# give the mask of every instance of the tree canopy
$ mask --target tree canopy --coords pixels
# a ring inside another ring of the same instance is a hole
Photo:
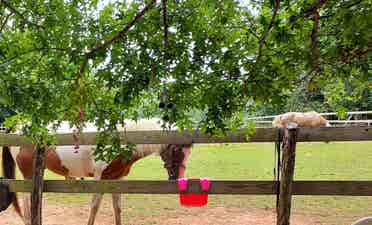
[[[355,86],[352,98],[360,98],[372,87],[371,66],[371,31],[372,24],[371,1],[365,0],[196,0],[148,0],[118,1],[80,0],[0,0],[0,104],[18,113],[10,122],[23,122],[27,134],[36,142],[45,142],[45,125],[66,119],[74,124],[91,121],[104,130],[113,132],[115,125],[129,118],[160,116],[168,124],[176,123],[180,128],[199,127],[207,132],[216,133],[241,125],[242,111],[250,107],[251,103],[279,106],[285,104],[287,97],[303,83],[307,89],[320,89],[339,99],[345,97],[337,93],[340,83],[347,83]],[[196,110],[201,113],[199,121],[190,120]],[[165,107],[159,108],[161,95],[165,103]],[[334,104],[339,104],[336,98]]]

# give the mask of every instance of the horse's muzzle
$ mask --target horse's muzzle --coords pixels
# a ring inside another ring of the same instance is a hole
[[[175,180],[179,178],[175,175],[170,175],[168,179],[169,180]]]

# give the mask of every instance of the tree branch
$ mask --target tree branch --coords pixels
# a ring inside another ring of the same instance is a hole
[[[85,71],[89,59],[93,58],[96,53],[101,50],[105,49],[115,43],[123,39],[131,28],[138,22],[140,21],[146,12],[154,6],[156,2],[156,0],[151,0],[151,2],[149,3],[138,13],[135,16],[124,28],[111,38],[107,40],[103,41],[102,41],[83,54],[83,60],[79,70],[76,75],[76,80],[78,86],[78,84],[80,79]]]
[[[363,0],[357,0],[359,1],[352,2],[349,4],[342,7],[348,9],[358,5],[361,3],[362,3]]]
[[[260,60],[262,56],[262,53],[263,47],[268,36],[270,32],[271,31],[278,13],[280,6],[280,0],[275,0],[275,4],[271,20],[269,25],[264,32],[261,37],[259,41],[259,46],[257,55],[256,60],[256,65],[259,64]]]
[[[10,63],[14,60],[25,55],[35,52],[39,52],[43,50],[51,51],[51,50],[59,52],[68,53],[74,52],[73,51],[73,50],[69,48],[56,48],[50,47],[52,48],[44,47],[42,48],[36,48],[28,50],[29,51],[22,52],[8,59],[0,65],[0,67],[2,67],[9,64]]]
[[[353,59],[358,58],[359,60],[366,57],[368,54],[368,53],[372,52],[372,47],[370,43],[370,46],[366,49],[356,49],[346,48],[340,47],[339,49],[341,52],[341,56],[340,60],[343,62],[348,62],[352,60]]]
[[[89,58],[87,57],[86,56],[83,60],[82,64],[81,64],[78,72],[76,76],[76,84],[78,87],[79,81],[84,73],[86,67],[88,63]]]
[[[260,40],[260,38],[257,34],[256,32],[255,32],[251,29],[247,29],[247,31],[251,34],[258,40]],[[266,44],[266,42],[263,43]]]
[[[258,34],[254,31],[253,30],[253,29],[257,30],[257,28],[253,26],[255,25],[251,18],[247,17],[245,21],[244,19],[244,23],[248,23],[249,24],[248,27],[247,31],[253,35],[257,40],[260,40],[260,38]],[[238,26],[235,28],[242,28],[244,27],[240,27]],[[233,28],[235,27],[230,27]]]
[[[107,40],[97,44],[89,51],[85,53],[85,58],[90,58],[94,56],[94,54],[100,50],[104,49],[113,44],[123,39],[131,28],[142,18],[147,11],[153,7],[156,2],[156,0],[151,0],[151,2],[149,3],[138,13],[135,16],[121,31],[111,38]]]
[[[8,2],[8,0],[0,0],[0,4],[4,6],[10,10],[10,11],[16,15],[25,23],[31,26],[33,26],[39,29],[41,28],[45,28],[42,26],[37,24],[30,21],[26,19],[22,13],[21,13]]]
[[[325,4],[327,0],[319,0],[318,2],[305,11],[300,15],[295,15],[291,16],[290,20],[290,23],[294,23],[297,19],[304,18],[306,18],[314,14],[320,8]]]
[[[314,23],[311,35],[311,48],[313,64],[313,70],[317,72],[320,70],[319,59],[319,50],[317,47],[317,36],[319,24],[319,19],[320,15],[318,9],[313,16]]]
[[[7,23],[9,18],[10,18],[11,15],[13,15],[13,12],[10,12],[5,18],[0,27],[0,32],[2,32],[5,27]]]
[[[168,34],[168,24],[167,11],[166,0],[162,0],[162,6],[163,18],[164,34],[164,50],[166,53],[166,49],[167,51],[169,45]],[[165,54],[165,58],[167,55],[168,54]]]
[[[320,69],[320,65],[319,61],[320,53],[317,45],[318,37],[319,22],[320,16],[319,11],[321,7],[325,4],[327,0],[319,0],[317,6],[316,4],[316,8],[314,8],[312,13],[313,17],[312,18],[314,22],[313,21],[313,26],[311,36],[311,52],[312,56],[313,72],[317,73]]]
[[[255,75],[256,71],[261,59],[264,45],[266,45],[266,40],[273,27],[275,21],[279,10],[281,1],[279,0],[275,0],[275,3],[271,20],[268,26],[264,31],[260,39],[259,40],[259,45],[257,54],[255,62],[252,69],[251,70],[251,75],[252,81],[257,82]],[[248,78],[244,80],[243,91],[243,92],[247,92],[248,90],[248,83],[249,79]]]

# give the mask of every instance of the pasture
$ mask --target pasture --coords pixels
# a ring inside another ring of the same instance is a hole
[[[173,195],[124,195],[122,202],[124,224],[132,225],[169,224],[266,224],[275,218],[275,196],[231,196],[227,195],[211,196],[209,205],[204,208],[183,208],[179,206],[177,196]],[[237,144],[195,145],[187,166],[187,177],[207,177],[215,179],[252,179],[273,180],[274,150],[273,143],[257,143],[253,144]],[[372,180],[372,142],[340,142],[338,143],[298,143],[295,175],[295,179],[308,180]],[[348,225],[353,221],[372,212],[372,197],[338,197],[294,196],[293,206],[294,216],[293,225],[305,225]],[[87,221],[89,194],[64,194],[44,193],[45,204],[44,219],[48,224],[76,225]],[[151,156],[136,163],[127,179],[168,179],[159,156]],[[105,213],[98,214],[97,225],[112,224],[111,197],[107,195],[100,210]],[[9,209],[8,212],[0,214],[0,222],[5,218],[5,224],[18,224]],[[55,175],[46,171],[46,179],[64,179]],[[260,223],[254,223],[252,219],[263,221]],[[48,218],[53,218],[52,222],[48,222]],[[18,178],[22,177],[18,173]]]

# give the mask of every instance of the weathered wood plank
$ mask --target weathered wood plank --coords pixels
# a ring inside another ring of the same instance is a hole
[[[245,130],[239,130],[235,132],[228,132],[226,137],[213,137],[209,135],[201,133],[200,131],[183,132],[173,131],[127,131],[125,135],[123,132],[122,137],[126,136],[129,143],[140,144],[154,144],[169,143],[178,144],[201,143],[232,143],[255,142],[272,142],[276,140],[277,129],[273,128],[257,128],[255,134],[247,141],[245,135]],[[335,141],[365,141],[372,140],[372,126],[367,127],[346,127],[302,128],[298,130],[298,141],[303,142],[326,141],[324,142]],[[0,146],[8,145],[15,146],[30,143],[30,141],[23,137],[13,134],[8,134],[0,133]],[[80,145],[94,145],[97,141],[97,133],[83,133],[79,139]],[[73,141],[72,134],[59,134],[56,136],[58,145],[72,145]]]
[[[297,142],[305,142],[322,141],[326,142],[333,141],[365,141],[372,140],[372,126],[364,127],[333,127],[311,128],[298,128]]]
[[[179,194],[176,182],[172,181],[143,181],[139,180],[121,181],[105,181],[55,180],[44,180],[44,192],[77,193],[118,193],[141,194]],[[330,195],[353,196],[372,196],[372,181],[294,181],[292,188],[292,195]],[[272,195],[276,194],[276,181],[259,181],[249,180],[245,181],[237,180],[212,180],[211,185],[210,194],[253,195]],[[0,180],[0,182],[4,182],[8,184],[11,191],[18,192],[31,192],[31,181],[17,180]],[[198,182],[194,181],[190,181],[189,193],[201,193]]]
[[[309,195],[309,193],[312,195],[333,195],[356,196],[372,196],[372,181],[294,181],[292,188],[292,195]]]
[[[0,132],[0,146],[13,146],[29,144],[32,142],[30,140],[22,136],[16,135],[17,134],[12,134],[4,133]]]

